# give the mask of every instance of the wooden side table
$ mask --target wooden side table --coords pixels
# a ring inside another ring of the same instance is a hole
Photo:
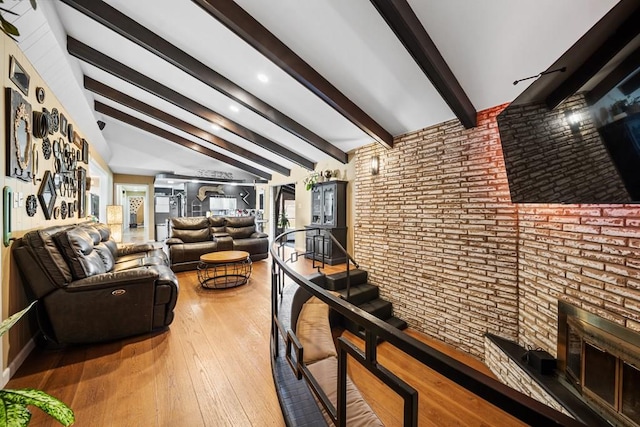
[[[219,251],[205,254],[200,257],[200,261],[197,267],[197,272],[200,283],[204,288],[216,289],[229,288],[246,284],[250,277],[252,270],[252,262],[248,252],[242,251]]]

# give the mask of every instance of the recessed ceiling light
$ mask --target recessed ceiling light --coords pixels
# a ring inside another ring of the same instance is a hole
[[[262,73],[259,73],[257,76],[257,78],[260,82],[265,83],[269,82],[269,77],[266,75]]]
[[[221,128],[220,126],[214,123],[212,123],[211,126],[212,129],[216,131],[220,130]]]
[[[240,108],[239,107],[235,105],[232,105],[228,108],[230,108],[230,110],[236,113],[240,111]]]

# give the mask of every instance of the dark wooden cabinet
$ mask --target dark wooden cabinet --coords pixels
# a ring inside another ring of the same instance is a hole
[[[306,258],[313,258],[331,265],[342,263],[346,261],[346,256],[330,238],[329,233],[333,234],[340,244],[346,249],[347,245],[346,204],[346,181],[330,181],[322,183],[317,183],[311,190],[311,224],[307,226],[306,239]]]

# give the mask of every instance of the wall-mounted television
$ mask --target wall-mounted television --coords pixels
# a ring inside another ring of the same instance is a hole
[[[541,76],[497,117],[512,201],[516,203],[627,203],[640,201],[640,24],[640,2],[633,0],[622,0],[600,21],[558,60],[548,70],[565,70]]]

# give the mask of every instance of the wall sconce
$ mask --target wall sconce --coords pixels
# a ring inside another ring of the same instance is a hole
[[[123,232],[123,207],[120,205],[108,205],[106,208],[106,213],[107,217],[106,221],[111,231],[112,236],[114,240],[118,243],[122,242]]]
[[[371,163],[370,168],[372,176],[373,175],[377,175],[379,172],[379,156],[373,156],[371,159]]]
[[[580,112],[571,109],[565,110],[565,117],[570,127],[571,131],[575,133],[579,131],[582,123],[582,117]]]

